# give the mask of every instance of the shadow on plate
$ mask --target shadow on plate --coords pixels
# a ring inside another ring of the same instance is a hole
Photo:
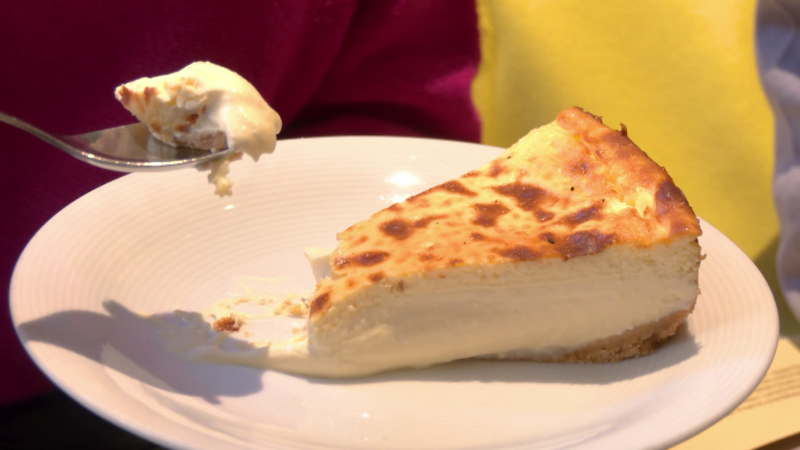
[[[102,303],[109,315],[86,311],[74,310],[60,312],[20,324],[17,329],[24,342],[45,342],[75,352],[139,381],[158,388],[189,396],[199,397],[212,404],[219,404],[219,397],[240,397],[262,391],[262,371],[244,367],[202,364],[182,360],[166,352],[158,341],[156,325],[153,321],[138,315],[115,301],[109,300]]]

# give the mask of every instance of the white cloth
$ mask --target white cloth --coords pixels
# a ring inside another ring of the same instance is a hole
[[[760,0],[756,20],[756,51],[758,68],[764,90],[774,112],[775,130],[775,162],[773,184],[773,196],[780,226],[781,234],[777,258],[777,274],[784,297],[795,316],[800,320],[800,0]]]

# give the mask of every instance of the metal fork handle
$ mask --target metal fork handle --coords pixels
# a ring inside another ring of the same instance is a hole
[[[29,123],[4,113],[0,112],[0,121],[27,132],[64,151],[82,161],[105,169],[123,172],[156,171],[172,170],[183,167],[194,166],[233,153],[232,148],[215,152],[184,147],[172,147],[151,136],[146,126],[140,123],[106,129],[75,136],[61,136],[50,134]],[[115,139],[128,139],[126,149],[129,153],[117,155],[108,152],[109,147],[95,146],[105,138],[111,141]],[[135,157],[130,151],[137,152]]]
[[[91,163],[92,155],[88,152],[82,151],[74,147],[61,139],[50,134],[29,123],[4,113],[0,111],[0,121],[27,132],[52,145],[66,152],[72,156],[87,162]]]

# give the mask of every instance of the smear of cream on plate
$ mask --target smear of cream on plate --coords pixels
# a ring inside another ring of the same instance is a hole
[[[216,301],[205,311],[188,311],[176,310],[168,315],[149,316],[150,321],[156,322],[160,339],[169,353],[190,361],[221,364],[233,364],[265,369],[272,368],[277,357],[275,347],[295,353],[299,349],[307,348],[307,303],[310,293],[284,292],[264,290],[264,286],[279,285],[285,280],[270,278],[250,277],[240,280],[239,292],[234,296]]]

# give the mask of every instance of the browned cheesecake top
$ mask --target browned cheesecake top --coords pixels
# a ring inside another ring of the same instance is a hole
[[[625,127],[618,131],[605,126],[599,118],[576,107],[560,113],[554,122],[534,130],[494,160],[477,169],[397,203],[350,227],[338,235],[338,245],[332,256],[333,276],[318,285],[310,306],[311,319],[323,313],[333,303],[358,290],[387,278],[463,265],[490,264],[552,258],[566,259],[601,252],[606,246],[622,243],[640,246],[669,241],[680,235],[698,236],[701,232],[698,220],[683,194],[664,169],[654,162],[628,138]]]

